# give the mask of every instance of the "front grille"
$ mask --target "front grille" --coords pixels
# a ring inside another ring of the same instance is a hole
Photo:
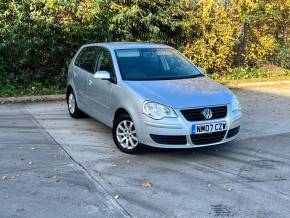
[[[237,127],[232,129],[231,129],[228,131],[227,138],[230,138],[238,134],[240,129],[240,126]]]
[[[209,133],[199,134],[195,134],[191,135],[191,139],[194,144],[199,145],[207,144],[216,143],[220,141],[224,138],[226,131],[218,131],[220,132]]]
[[[169,135],[171,136],[167,135],[158,135],[150,134],[151,137],[153,141],[159,144],[163,144],[178,145],[182,145],[187,144],[186,136],[175,136]]]
[[[189,109],[181,110],[181,112],[185,118],[189,121],[200,121],[207,120],[203,115],[202,113],[205,108],[192,108],[194,109]],[[212,117],[211,120],[213,119],[217,119],[226,117],[227,115],[227,106],[226,105],[222,106],[219,106],[205,107],[211,109],[212,113]]]

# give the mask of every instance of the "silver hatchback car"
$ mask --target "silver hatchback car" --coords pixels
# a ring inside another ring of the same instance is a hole
[[[201,70],[192,63],[176,50],[169,46],[157,44],[139,43],[123,43],[104,43],[90,44],[82,46],[72,60],[68,68],[67,97],[68,111],[73,118],[78,118],[86,114],[111,127],[114,141],[119,149],[127,153],[135,153],[140,151],[144,145],[165,148],[189,148],[213,145],[228,142],[237,137],[240,129],[241,108],[237,97],[227,88],[202,74]]]

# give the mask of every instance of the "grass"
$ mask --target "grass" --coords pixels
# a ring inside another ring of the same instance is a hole
[[[290,81],[290,76],[269,76],[271,77],[262,78],[264,77],[257,78],[239,79],[234,79],[220,78],[216,78],[214,79],[221,83],[225,85],[229,85],[230,84],[232,85],[242,83],[249,83],[254,82],[252,83],[259,82],[268,82],[285,81]]]
[[[34,84],[28,87],[19,86],[10,84],[0,87],[0,97],[13,97],[26,96],[43,95],[47,95],[64,94],[65,92],[65,87],[63,87],[55,85],[45,86],[41,85],[41,83],[39,83],[36,85]]]
[[[65,92],[65,88],[61,88],[53,86],[47,88],[43,88],[42,90],[37,90],[23,89],[19,90],[7,89],[3,91],[4,90],[0,90],[0,97],[12,97],[29,96],[45,95],[49,95],[64,94]]]
[[[207,75],[210,77],[222,83],[223,84],[236,84],[246,82],[260,82],[277,81],[290,80],[290,70],[284,68],[276,67],[272,65],[265,65],[258,69],[254,68],[250,69],[242,68],[237,69],[232,72],[227,72],[221,75],[222,74],[215,74]]]
[[[290,76],[271,76],[273,77],[261,78],[256,78],[242,79],[230,80],[232,79],[219,78],[216,80],[225,85],[231,84],[232,85],[241,83],[260,82],[267,82],[284,81],[290,81]]]
[[[54,77],[54,79],[49,81],[47,79],[46,81],[38,79],[32,79],[27,76],[26,76],[24,72],[22,75],[18,76],[4,75],[0,75],[0,97],[14,97],[23,96],[46,95],[61,94],[65,93],[65,81],[64,76]]]

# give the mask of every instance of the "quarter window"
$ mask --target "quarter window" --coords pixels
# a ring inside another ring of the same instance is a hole
[[[97,48],[95,47],[85,47],[80,53],[77,57],[75,61],[75,65],[91,73],[94,73],[94,69],[97,55]]]

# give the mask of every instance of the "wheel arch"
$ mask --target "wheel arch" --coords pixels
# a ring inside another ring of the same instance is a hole
[[[67,85],[66,92],[66,101],[68,101],[68,96],[71,90],[72,92],[73,90],[73,89],[71,85]]]
[[[78,99],[79,101],[77,94],[73,85],[72,84],[68,84],[66,90],[66,100],[68,100],[68,96],[70,91],[72,91],[73,92],[76,99],[77,104],[79,102]]]
[[[129,110],[127,110],[123,107],[119,107],[115,112],[113,122],[115,122],[116,118],[122,114],[128,114],[131,118],[132,120],[132,117],[128,111]]]

